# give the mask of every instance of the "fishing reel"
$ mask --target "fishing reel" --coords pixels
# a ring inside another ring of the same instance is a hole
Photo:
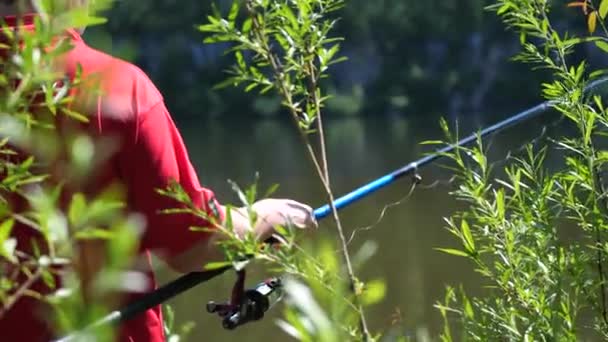
[[[240,326],[252,321],[256,321],[262,319],[266,311],[282,298],[282,284],[280,279],[275,277],[266,280],[249,289],[244,289],[245,279],[245,271],[241,270],[237,272],[237,280],[233,288],[230,302],[218,303],[211,301],[207,303],[206,308],[209,313],[215,313],[222,318],[222,326],[228,330],[233,330]]]

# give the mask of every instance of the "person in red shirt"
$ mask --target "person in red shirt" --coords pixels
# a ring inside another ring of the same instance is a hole
[[[211,190],[201,186],[196,173],[189,159],[186,147],[163,101],[163,97],[148,77],[136,66],[89,47],[82,39],[78,30],[70,29],[66,33],[74,48],[61,58],[60,64],[66,76],[73,77],[81,67],[83,79],[98,79],[102,94],[81,92],[77,96],[90,119],[85,129],[95,138],[110,138],[119,145],[113,154],[89,176],[93,181],[78,189],[92,196],[109,184],[120,182],[126,189],[128,211],[144,214],[146,224],[140,243],[140,254],[153,252],[166,261],[170,267],[180,272],[200,271],[205,263],[222,258],[214,243],[222,234],[194,232],[188,229],[193,226],[214,226],[211,222],[189,214],[169,215],[159,214],[160,210],[178,207],[177,203],[171,198],[157,194],[156,189],[166,188],[172,181],[178,182],[196,205],[221,224],[226,221],[226,209],[217,200]],[[49,341],[55,337],[49,322],[41,318],[42,303],[32,298],[22,296],[0,320],[0,341]],[[259,217],[253,229],[261,242],[275,233],[273,227],[290,223],[301,228],[316,227],[311,207],[290,199],[264,199],[252,205]],[[120,329],[120,341],[159,342],[165,340],[160,307],[155,307],[123,324]],[[83,245],[78,267],[84,286],[103,265],[103,243],[93,241]],[[27,14],[16,20],[14,4],[8,4],[0,2],[0,13],[10,27],[20,23],[27,29],[33,28],[34,14]],[[242,236],[249,227],[248,211],[243,208],[231,212],[234,230]],[[14,229],[20,248],[27,245],[37,235],[29,226],[17,225]],[[156,287],[152,270],[147,270],[149,289]]]

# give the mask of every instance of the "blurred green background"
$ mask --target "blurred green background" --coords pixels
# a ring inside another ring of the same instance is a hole
[[[528,66],[508,61],[519,49],[518,37],[511,32],[507,32],[494,14],[483,10],[490,2],[478,0],[429,0],[425,1],[403,0],[351,0],[337,15],[341,17],[334,35],[346,38],[341,51],[349,60],[336,66],[326,87],[335,97],[326,110],[331,117],[395,115],[409,117],[425,115],[474,118],[529,104],[538,99],[540,73],[531,73]],[[225,76],[224,71],[229,65],[231,56],[224,56],[225,44],[203,45],[203,34],[196,30],[196,26],[204,23],[211,10],[211,1],[165,0],[118,1],[107,15],[109,24],[88,29],[85,36],[92,45],[138,64],[151,76],[163,93],[175,117],[229,117],[275,116],[280,113],[278,99],[271,97],[261,97],[245,93],[239,89],[212,90]],[[577,10],[566,10],[565,2],[556,8],[556,24],[584,30],[584,19]],[[219,9],[227,8],[231,1],[218,0]],[[593,57],[582,51],[586,58]]]
[[[459,122],[461,133],[468,133],[540,102],[540,83],[549,76],[541,71],[531,72],[530,67],[509,60],[520,50],[518,36],[505,30],[494,14],[483,10],[488,2],[477,0],[351,0],[339,14],[341,19],[334,35],[346,37],[341,52],[349,60],[336,66],[325,86],[335,96],[327,105],[329,158],[336,194],[342,194],[422,156],[429,148],[418,145],[421,141],[441,138],[438,122],[440,117]],[[91,45],[135,63],[148,73],[162,93],[181,131],[203,184],[213,189],[222,202],[237,202],[226,180],[231,179],[242,185],[251,184],[257,171],[261,176],[261,187],[279,183],[278,197],[290,197],[318,206],[324,203],[322,192],[292,124],[280,107],[277,97],[245,93],[240,89],[212,90],[213,86],[223,80],[231,59],[223,54],[228,45],[203,45],[203,35],[196,30],[211,10],[211,1],[177,0],[148,0],[144,1],[119,1],[106,15],[110,21],[105,25],[87,29],[84,37]],[[359,233],[351,244],[355,249],[367,240],[376,241],[380,250],[361,272],[364,279],[383,278],[387,281],[388,298],[368,311],[373,331],[385,331],[392,328],[419,341],[435,339],[441,328],[440,316],[432,305],[443,297],[445,286],[463,284],[473,295],[484,290],[468,262],[436,252],[434,248],[456,245],[444,228],[442,219],[460,206],[450,195],[449,173],[435,165],[422,171],[423,185],[401,204],[389,211],[382,222],[370,230]],[[234,277],[226,274],[173,300],[178,321],[196,321],[197,326],[188,341],[220,341],[245,340],[285,341],[289,339],[272,322],[281,309],[274,309],[269,318],[233,332],[222,331],[219,319],[206,313],[203,307],[208,300],[228,299]],[[411,181],[403,181],[344,210],[342,214],[349,232],[374,223],[385,205],[401,198],[410,190]],[[548,113],[545,117],[492,139],[494,161],[502,159],[509,150],[538,135],[544,125],[555,121],[556,113]],[[585,31],[584,19],[577,11],[566,9],[566,2],[555,1],[555,24],[571,31]],[[571,58],[585,58],[595,65],[607,64],[600,54],[591,49],[577,51]],[[334,231],[332,224],[322,222],[322,231],[331,237]],[[254,271],[249,277],[249,284],[263,279],[263,274]],[[162,283],[177,276],[167,271],[161,274]],[[230,1],[217,1],[223,9]]]

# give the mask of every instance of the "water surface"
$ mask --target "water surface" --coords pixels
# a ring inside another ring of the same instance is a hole
[[[446,286],[463,284],[471,294],[479,294],[482,289],[479,278],[466,260],[436,252],[435,247],[456,247],[456,242],[444,228],[443,218],[462,206],[448,194],[452,187],[445,183],[452,175],[436,165],[421,170],[422,184],[409,198],[387,212],[382,221],[371,230],[357,234],[352,245],[355,249],[367,240],[374,240],[379,246],[378,252],[361,272],[362,279],[383,278],[387,284],[387,297],[367,311],[373,331],[383,331],[391,326],[395,313],[400,312],[402,333],[412,336],[437,336],[441,329],[441,318],[433,305],[444,296]],[[242,122],[231,120],[192,120],[177,122],[202,183],[214,190],[220,201],[228,203],[238,201],[227,182],[228,178],[242,185],[251,184],[257,171],[260,175],[260,184],[263,188],[275,183],[281,184],[274,197],[290,197],[320,207],[325,201],[321,188],[291,121],[269,120]],[[333,186],[336,194],[343,194],[414,160],[429,151],[429,147],[419,145],[420,141],[442,138],[436,119],[419,116],[414,119],[399,117],[385,117],[378,119],[351,118],[327,122],[328,147]],[[278,306],[262,321],[242,327],[235,331],[224,331],[218,318],[207,313],[204,308],[207,301],[228,299],[235,275],[227,273],[172,300],[179,321],[195,321],[197,325],[188,341],[284,341],[289,339],[274,323],[273,319],[281,310]],[[410,191],[411,179],[405,179],[343,210],[341,214],[348,231],[375,223],[384,206],[400,199]],[[507,150],[539,132],[541,124],[538,119],[523,129],[519,128],[492,139],[497,159]],[[468,132],[477,125],[477,121],[461,118],[461,131]],[[261,274],[249,273],[250,285],[263,279]],[[322,221],[321,228],[334,234],[334,226],[327,221]],[[161,276],[162,282],[174,278],[175,274],[164,272]],[[443,181],[431,187],[437,181]]]

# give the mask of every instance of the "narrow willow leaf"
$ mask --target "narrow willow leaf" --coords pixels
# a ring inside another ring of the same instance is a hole
[[[463,219],[461,223],[461,228],[463,235],[463,241],[469,252],[474,252],[475,250],[475,245],[473,237],[471,233],[469,225],[467,221]]]
[[[0,242],[4,241],[4,240],[8,239],[14,223],[14,219],[8,219],[10,220],[6,220],[0,224]]]
[[[63,113],[69,117],[78,121],[86,123],[89,121],[88,117],[82,114],[64,107],[65,108],[62,108]]]
[[[220,269],[227,267],[232,267],[232,264],[234,263],[227,261],[223,262],[214,262],[208,263],[204,266],[204,270],[208,270],[208,271]]]
[[[281,9],[281,14],[288,19],[288,20],[291,25],[291,27],[295,29],[299,26],[298,21],[292,10],[289,6],[288,4],[284,4]]]
[[[279,184],[275,183],[276,184],[271,185],[265,193],[263,197],[264,198],[270,197],[273,193],[274,194],[279,187]]]
[[[90,228],[92,229],[87,229],[79,231],[74,234],[75,238],[79,240],[109,240],[114,238],[117,236],[116,233],[107,229],[95,228]]]
[[[604,41],[598,40],[600,41],[596,41],[595,44],[596,46],[605,52],[608,52],[608,43]]]
[[[0,224],[0,256],[1,256],[12,262],[17,261],[14,255],[14,251],[16,246],[16,240],[13,238],[9,238],[14,222],[13,218],[8,220],[6,220]]]
[[[77,192],[72,198],[68,212],[68,216],[69,222],[72,226],[78,226],[80,223],[80,218],[85,215],[86,205],[86,200],[83,194]]]
[[[453,249],[439,248],[435,248],[436,250],[452,255],[458,256],[469,257],[470,255],[464,251]]]
[[[240,1],[236,0],[232,2],[232,4],[228,17],[228,19],[232,26],[238,15],[240,7]]]

